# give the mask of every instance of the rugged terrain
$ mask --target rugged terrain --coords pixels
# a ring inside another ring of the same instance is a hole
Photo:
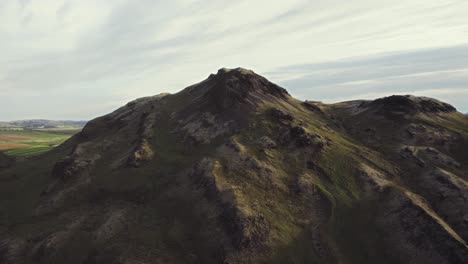
[[[334,104],[296,100],[285,90],[251,71],[243,69],[222,69],[207,79],[180,92],[138,99],[108,115],[90,121],[80,133],[45,155],[15,162],[0,154],[0,263],[346,263],[468,263],[468,118],[449,105],[430,98],[407,96],[393,96],[371,101],[353,101]]]

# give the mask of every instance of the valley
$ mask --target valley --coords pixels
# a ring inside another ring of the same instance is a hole
[[[25,156],[25,157],[38,155],[48,151],[59,145],[69,138],[74,134],[80,131],[76,129],[72,129],[68,130],[33,130],[29,131],[19,130],[0,130],[0,151],[4,152],[5,154],[13,156]]]
[[[65,141],[75,134],[81,131],[86,122],[82,121],[63,121],[41,120],[20,120],[22,121],[0,122],[0,151],[8,155],[22,157],[29,157],[39,155],[51,150]]]

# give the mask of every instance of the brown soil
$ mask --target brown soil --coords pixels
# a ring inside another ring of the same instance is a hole
[[[15,149],[22,148],[30,147],[31,146],[27,144],[11,143],[0,143],[0,151],[9,150]]]
[[[25,140],[35,139],[38,137],[27,136],[23,136],[11,134],[0,134],[0,141],[8,141]]]

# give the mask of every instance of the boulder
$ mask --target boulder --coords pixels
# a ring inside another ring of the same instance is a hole
[[[272,109],[271,113],[273,117],[281,121],[292,121],[293,119],[293,117],[289,114],[281,110],[274,108],[276,109]]]

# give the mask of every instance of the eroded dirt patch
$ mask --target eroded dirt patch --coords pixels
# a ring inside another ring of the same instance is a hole
[[[24,136],[11,134],[0,134],[0,141],[11,141],[24,140],[28,140],[37,139],[37,137],[28,136]]]
[[[8,150],[12,150],[15,149],[31,147],[32,146],[28,144],[14,143],[0,143],[0,151]]]

